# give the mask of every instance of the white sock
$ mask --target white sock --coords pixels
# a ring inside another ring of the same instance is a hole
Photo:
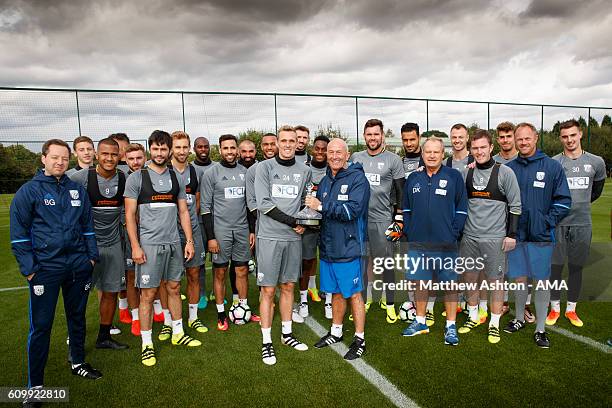
[[[300,297],[301,303],[307,303],[308,290],[300,290]]]
[[[169,309],[163,309],[164,319],[164,325],[171,326],[172,322],[171,313],[170,315]]]
[[[526,305],[530,305],[531,303],[531,293],[528,293],[526,303]]]
[[[446,320],[446,328],[450,327],[450,326],[455,324],[457,322],[453,320]]]
[[[142,345],[153,345],[152,338],[152,330],[141,330]]]
[[[325,296],[325,303],[326,305],[329,304],[331,305],[332,301],[332,294],[330,293],[326,293]]]
[[[239,301],[239,295],[237,294],[233,294],[232,297],[232,303],[235,303]]]
[[[479,308],[485,311],[486,312],[488,312],[488,309],[487,300],[481,300],[480,299]]]
[[[261,328],[262,336],[262,342],[263,344],[272,343],[271,334],[271,328]]]
[[[550,302],[551,310],[556,312],[559,313],[560,311],[560,304],[561,304],[560,300],[554,300]]]
[[[189,322],[196,321],[194,320],[198,319],[198,305],[197,303],[195,304],[189,304],[188,306],[189,316],[188,318]]]
[[[409,291],[408,294],[408,298],[410,302],[414,303],[414,291]]]
[[[135,320],[139,320],[139,314],[138,316],[139,309],[137,308],[135,308],[131,310],[131,314],[133,322]]]
[[[342,324],[338,325],[336,324],[332,324],[331,329],[331,334],[336,337],[341,337],[342,335],[343,326]]]
[[[575,312],[576,308],[576,302],[567,302],[566,309],[566,313],[571,312]]]
[[[182,319],[178,319],[180,320],[173,320],[172,323],[172,329],[173,335],[183,333],[183,330]]]
[[[127,309],[128,307],[128,305],[127,298],[119,298],[119,309]]]
[[[476,306],[468,305],[468,309],[470,321],[471,320],[476,322],[479,321],[478,312],[478,306]]]
[[[288,321],[283,321],[281,322],[282,334],[284,335],[291,334],[292,332],[292,321],[290,320]]]
[[[372,282],[368,282],[367,287],[367,302],[371,302],[372,300],[372,296],[373,284]]]
[[[435,301],[436,300],[429,300],[427,303],[426,310],[430,312],[433,312]]]
[[[364,339],[364,332],[355,332],[355,337],[357,337],[361,339]]]
[[[248,306],[248,300],[246,299],[238,299],[239,304],[245,306],[249,307]]]
[[[222,304],[216,304],[217,312],[220,313],[224,312],[225,311],[224,307],[224,303],[220,303]]]
[[[426,322],[425,316],[419,316],[417,315],[415,319],[416,319],[416,321],[420,324],[425,324]]]
[[[489,327],[493,327],[493,326],[498,328],[501,315],[502,314],[499,314],[491,313],[490,324],[489,322]]]
[[[159,314],[162,313],[162,307],[161,302],[158,298],[158,300],[154,300],[153,304],[154,312],[155,314]]]
[[[318,288],[316,286],[316,276],[313,275],[309,277],[308,289],[309,288],[314,289]]]

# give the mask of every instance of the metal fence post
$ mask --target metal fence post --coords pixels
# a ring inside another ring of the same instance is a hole
[[[540,136],[540,148],[543,149],[544,145],[544,137],[543,133],[544,119],[544,105],[541,105],[541,117]]]
[[[429,101],[427,98],[426,103],[426,130],[429,131]]]
[[[591,109],[589,106],[588,110],[587,129],[587,150],[590,150],[591,144],[591,125],[590,121],[591,117]]]
[[[359,118],[358,101],[358,97],[355,97],[355,109],[356,137],[357,146],[359,147]]]
[[[487,103],[487,131],[489,131],[491,129],[490,124],[490,103]]]
[[[76,108],[77,113],[78,129],[78,136],[81,136],[81,128],[80,111],[78,94],[78,90],[75,90]]]
[[[182,93],[181,91],[181,95],[182,113],[183,131],[186,132],[185,114],[184,94],[183,91]]]
[[[275,129],[274,133],[277,133],[278,129],[278,122],[277,103],[277,95],[275,92],[274,97],[274,115],[275,125]]]

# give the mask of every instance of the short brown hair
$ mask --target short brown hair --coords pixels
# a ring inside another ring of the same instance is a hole
[[[145,149],[143,145],[139,143],[131,143],[126,147],[125,152],[126,154],[131,152],[140,150],[141,151],[144,153],[145,153]]]
[[[114,133],[110,135],[109,136],[109,137],[118,142],[119,141],[123,141],[128,143],[129,144],[130,142],[129,137],[124,133]]]
[[[71,150],[69,145],[64,141],[60,139],[50,139],[43,144],[42,151],[42,155],[45,156],[47,155],[49,150],[50,146],[55,145],[61,146],[67,148],[69,156],[71,154]]]
[[[496,130],[498,132],[513,132],[515,131],[515,127],[513,123],[508,121],[504,121],[497,125]]]
[[[577,127],[579,131],[581,128],[580,123],[576,120],[572,118],[572,119],[562,122],[559,127],[560,130],[564,129],[568,129],[572,127]]]
[[[370,119],[368,120],[367,120],[364,126],[363,131],[365,134],[366,129],[372,127],[379,126],[382,134],[384,131],[384,126],[382,121],[378,119]]]
[[[310,131],[306,126],[302,125],[297,125],[299,126],[295,126],[294,130],[296,131],[300,130],[298,131],[308,132],[306,133],[310,134]]]
[[[289,125],[282,125],[278,130],[277,134],[279,134],[284,131],[287,131],[295,133],[295,128]]]
[[[450,130],[459,130],[464,129],[467,133],[468,131],[468,130],[466,126],[464,124],[460,123],[457,123],[453,125]]]
[[[188,140],[189,145],[190,143],[190,138],[188,134],[186,132],[182,131],[175,131],[171,133],[172,140],[180,140],[184,139]]]
[[[91,144],[92,147],[94,147],[94,143],[93,143],[92,139],[86,136],[80,135],[82,136],[77,137],[73,142],[73,149],[76,150],[76,147],[78,143],[86,142],[90,144]]]
[[[119,149],[120,148],[118,143],[115,138],[109,137],[108,137],[103,139],[98,142],[98,148],[102,145],[108,145],[116,147]]]
[[[472,142],[476,140],[484,138],[488,140],[489,145],[492,145],[493,143],[491,135],[487,130],[481,129],[476,129],[474,133],[471,138]]]
[[[519,128],[526,127],[532,130],[536,135],[538,134],[537,130],[533,124],[526,122],[520,122],[522,123],[517,124],[515,128],[515,132],[517,132]]]

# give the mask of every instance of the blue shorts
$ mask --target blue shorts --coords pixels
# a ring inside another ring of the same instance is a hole
[[[410,250],[409,248],[408,253],[409,261],[408,268],[405,275],[407,280],[421,280],[425,281],[434,280],[438,282],[445,282],[456,281],[458,277],[454,269],[455,262],[458,256],[457,251],[442,251],[420,250]]]
[[[516,248],[512,251],[508,253],[508,279],[515,279],[526,276],[532,279],[539,280],[546,280],[550,277],[551,271],[551,261],[554,248],[554,243],[550,242],[517,242]]]
[[[344,298],[350,298],[353,294],[361,292],[363,288],[362,279],[362,262],[360,257],[348,262],[330,262],[320,259],[320,291],[327,293],[341,293]]]

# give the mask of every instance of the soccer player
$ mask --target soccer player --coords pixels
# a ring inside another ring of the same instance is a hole
[[[205,137],[199,137],[194,140],[194,146],[195,159],[192,163],[192,166],[197,170],[198,178],[198,182],[201,187],[202,174],[215,163],[209,158],[210,148],[209,140]],[[205,264],[202,264],[199,276],[200,288],[200,296],[198,304],[198,309],[205,309],[208,304],[208,298],[206,294],[205,278],[206,274],[206,269]],[[198,216],[199,227],[205,250],[207,241],[204,228],[202,222],[202,218]],[[201,208],[199,206],[197,214],[201,214]]]
[[[369,310],[372,300],[373,277],[372,272],[372,263],[374,258],[392,257],[394,245],[387,240],[385,233],[391,222],[398,225],[402,223],[401,205],[403,185],[405,178],[405,174],[402,162],[399,156],[385,149],[383,122],[377,119],[369,119],[364,126],[364,137],[366,144],[366,150],[352,154],[351,162],[361,163],[370,185],[371,191],[368,213],[368,250],[369,258],[367,274],[367,292],[365,308]],[[386,311],[386,322],[391,323],[397,322],[397,317],[394,305],[394,293],[391,289],[384,291],[386,299],[381,295],[380,304],[381,308]],[[395,282],[394,269],[384,267],[383,278],[384,283],[388,285]],[[391,192],[395,193],[393,198]]]
[[[260,162],[255,162],[252,166],[248,168],[246,178],[246,190],[247,206],[256,219],[257,215],[257,203],[255,195],[255,182],[256,168]],[[267,133],[263,135],[260,143],[260,147],[264,160],[273,159],[278,153],[277,135],[273,133]]]
[[[460,246],[460,254],[465,264],[469,263],[475,267],[467,268],[464,275],[466,283],[476,284],[477,288],[468,290],[468,321],[457,331],[461,334],[467,333],[481,324],[478,301],[482,274],[495,289],[491,290],[491,318],[488,330],[488,342],[497,344],[500,340],[499,322],[502,312],[504,290],[502,288],[507,267],[507,253],[515,247],[519,219],[521,212],[520,190],[514,172],[505,165],[501,165],[492,159],[493,141],[488,131],[479,129],[473,135],[470,149],[477,165],[467,171],[466,182],[468,201],[468,213]],[[487,298],[487,290],[483,293],[485,303]],[[479,264],[474,263],[480,258]]]
[[[467,165],[473,162],[474,158],[469,153],[468,148],[469,136],[467,127],[463,123],[459,123],[452,126],[450,132],[450,138],[452,146],[452,155],[446,159],[445,165],[462,171],[466,169]]]
[[[312,156],[306,151],[309,145],[310,139],[310,131],[307,127],[302,125],[297,125],[295,129],[298,139],[295,151],[295,155],[296,161],[300,161],[309,166]]]
[[[121,219],[123,204],[123,194],[125,189],[126,175],[116,167],[119,161],[119,145],[112,138],[106,138],[99,141],[96,157],[98,164],[95,168],[83,169],[76,172],[70,178],[85,188],[93,209],[94,227],[96,240],[99,252],[99,260],[93,269],[93,284],[101,293],[99,305],[100,322],[96,348],[119,350],[128,348],[128,346],[111,338],[110,330],[117,304],[118,293],[125,288],[125,272],[124,267],[125,261],[121,233]]]
[[[298,311],[302,318],[309,316],[308,301],[308,293],[314,302],[321,302],[316,285],[316,267],[317,249],[319,238],[319,230],[307,227],[302,236],[302,274],[300,278],[300,303]],[[330,139],[325,136],[317,136],[314,140],[312,150],[312,158],[310,162],[310,166],[312,173],[311,183],[312,193],[310,194],[316,195],[319,184],[325,175],[327,168],[327,146]],[[326,318],[331,318],[332,306],[331,308],[332,298],[331,294],[326,294],[325,309]]]
[[[569,212],[571,204],[571,197],[567,181],[560,163],[552,159],[537,148],[538,134],[534,126],[528,123],[521,123],[516,126],[515,135],[519,156],[507,164],[516,174],[521,193],[522,212],[520,217],[516,248],[509,253],[508,260],[509,265],[508,278],[526,286],[516,290],[515,299],[516,316],[503,330],[508,333],[514,333],[525,327],[524,311],[527,295],[526,281],[529,276],[535,284],[536,328],[534,335],[534,341],[539,348],[550,348],[550,342],[545,331],[545,322],[551,292],[546,285],[551,273],[551,259],[554,246],[554,228]]]
[[[204,264],[205,252],[201,234],[199,230],[198,214],[197,210],[200,202],[200,194],[196,169],[187,162],[190,152],[190,139],[188,134],[182,131],[176,131],[171,134],[172,140],[172,158],[171,162],[172,168],[175,172],[180,184],[185,184],[186,201],[189,212],[194,244],[194,256],[189,260],[185,260],[184,264],[187,280],[188,320],[188,326],[199,333],[204,333],[209,330],[198,317],[198,304],[200,292],[199,283],[200,266]],[[179,232],[182,248],[185,249],[187,240],[186,235],[183,229],[179,227]]]
[[[135,336],[141,336],[138,310],[140,299],[139,291],[135,286],[135,267],[131,253],[131,246],[126,232],[124,236],[125,244],[125,256],[126,262],[125,266],[126,272],[126,286],[128,306],[131,314],[131,333]],[[128,145],[125,151],[125,159],[128,166],[127,176],[141,169],[144,165],[146,158],[144,146],[138,143],[134,143]],[[163,322],[164,318],[161,307],[161,303],[157,300],[157,305],[154,301],[154,308],[158,305],[159,309],[154,314],[154,321],[159,322]],[[123,221],[125,222],[125,216]]]
[[[295,159],[295,150],[297,142],[297,133],[291,126],[282,126],[278,132],[278,155],[257,165],[255,181],[255,194],[258,212],[257,251],[257,261],[258,267],[257,282],[262,288],[260,308],[262,339],[262,359],[265,364],[272,365],[277,363],[271,337],[274,298],[276,287],[280,287],[280,295],[279,306],[282,324],[281,343],[303,352],[309,348],[294,337],[292,331],[292,310],[294,294],[294,285],[300,274],[302,256],[301,235],[305,230],[295,217],[299,211],[307,192],[305,187],[311,181],[311,170],[303,163]]]
[[[424,281],[449,282],[456,281],[457,275],[452,267],[448,266],[448,260],[455,262],[457,257],[457,242],[464,226],[467,215],[467,197],[465,183],[459,171],[448,166],[443,166],[444,144],[440,138],[432,136],[427,139],[423,145],[423,157],[426,170],[412,173],[405,182],[403,208],[405,222],[403,231],[408,241],[408,257],[421,260],[418,267],[406,271],[406,279],[416,280],[416,318],[402,333],[403,337],[429,333],[429,328],[426,323],[426,313],[428,298],[428,291]],[[446,326],[444,332],[444,344],[456,346],[459,342],[456,326],[457,300],[457,290],[447,289],[445,298]]]
[[[119,144],[120,152],[119,162],[117,168],[122,171],[126,174],[129,170],[129,167],[126,161],[126,156],[125,158],[127,148],[130,143],[129,137],[124,133],[115,133],[108,136]]]
[[[184,333],[181,314],[180,284],[184,259],[188,261],[194,256],[194,246],[189,211],[186,201],[185,185],[180,182],[174,170],[168,169],[167,164],[172,146],[172,138],[167,132],[155,130],[148,139],[151,156],[151,161],[147,168],[142,168],[129,176],[124,192],[127,230],[131,246],[133,260],[136,264],[136,284],[140,291],[139,317],[141,328],[142,345],[141,362],[146,366],[151,366],[157,363],[152,340],[152,303],[160,285],[165,284],[168,297],[168,305],[172,318],[172,329],[164,325],[159,337],[162,342],[169,339],[171,333],[172,345],[200,346],[201,342]],[[181,226],[185,234],[186,242],[184,252],[181,247],[177,218],[177,208]],[[135,216],[138,209],[138,224]]]
[[[353,360],[361,357],[365,351],[365,309],[362,294],[363,271],[367,229],[367,216],[370,188],[361,164],[357,163],[348,165],[349,151],[345,141],[336,138],[327,143],[327,158],[329,165],[329,170],[318,186],[317,194],[321,199],[311,196],[306,197],[306,205],[315,210],[320,211],[323,216],[320,239],[320,273],[321,287],[324,292],[333,294],[333,314],[330,332],[324,336],[314,345],[318,348],[325,347],[343,340],[343,324],[347,300],[350,299],[355,329],[353,341],[344,357],[348,360]],[[353,238],[345,239],[347,233]],[[316,157],[316,150],[312,162]]]
[[[225,275],[231,260],[236,266],[236,283],[240,304],[248,310],[248,263],[251,257],[251,250],[255,244],[255,221],[247,209],[245,191],[246,176],[247,168],[237,163],[238,155],[238,140],[234,135],[226,134],[219,137],[219,144],[222,160],[203,175],[201,188],[202,196],[201,208],[203,221],[208,241],[208,250],[212,255],[215,299],[218,317],[217,329],[223,331],[229,330],[229,323],[224,307],[225,291]]]
[[[582,270],[588,258],[592,234],[591,203],[598,199],[602,193],[606,177],[605,161],[600,157],[583,150],[581,145],[582,133],[578,122],[573,119],[560,124],[560,140],[563,146],[564,152],[552,157],[562,165],[568,184],[572,199],[572,207],[568,215],[557,225],[555,236],[557,241],[553,254],[551,272],[551,281],[560,283],[564,265],[567,259],[569,271],[567,301],[565,316],[574,326],[582,327],[583,323],[576,313],[576,304],[579,298],[582,281]],[[551,291],[551,309],[546,320],[546,325],[554,325],[560,316],[560,289],[553,289]]]
[[[414,171],[420,168],[424,167],[424,162],[422,157],[422,153],[420,145],[420,139],[419,124],[408,122],[401,126],[401,132],[402,145],[404,153],[404,157],[402,158],[402,162],[404,169],[406,179]]]
[[[70,350],[73,374],[90,379],[98,379],[103,375],[85,361],[86,307],[91,283],[93,266],[98,259],[98,250],[96,245],[91,206],[85,189],[65,176],[71,154],[69,145],[60,139],[51,139],[43,144],[41,160],[44,168],[18,190],[10,205],[10,231],[11,247],[22,275],[27,281],[29,288],[29,316],[30,328],[27,345],[28,388],[41,388],[44,383],[44,372],[49,351],[50,338],[60,287],[62,291],[70,342]]]
[[[497,142],[500,148],[500,152],[493,156],[493,159],[500,164],[506,164],[510,161],[515,159],[518,155],[518,151],[515,144],[514,135],[515,127],[513,123],[505,121],[496,126],[497,136]]]
[[[85,136],[78,136],[73,142],[74,155],[77,159],[77,165],[73,168],[66,171],[66,175],[69,177],[74,173],[79,170],[93,166],[94,159],[95,155],[95,150],[93,142],[89,137]]]

